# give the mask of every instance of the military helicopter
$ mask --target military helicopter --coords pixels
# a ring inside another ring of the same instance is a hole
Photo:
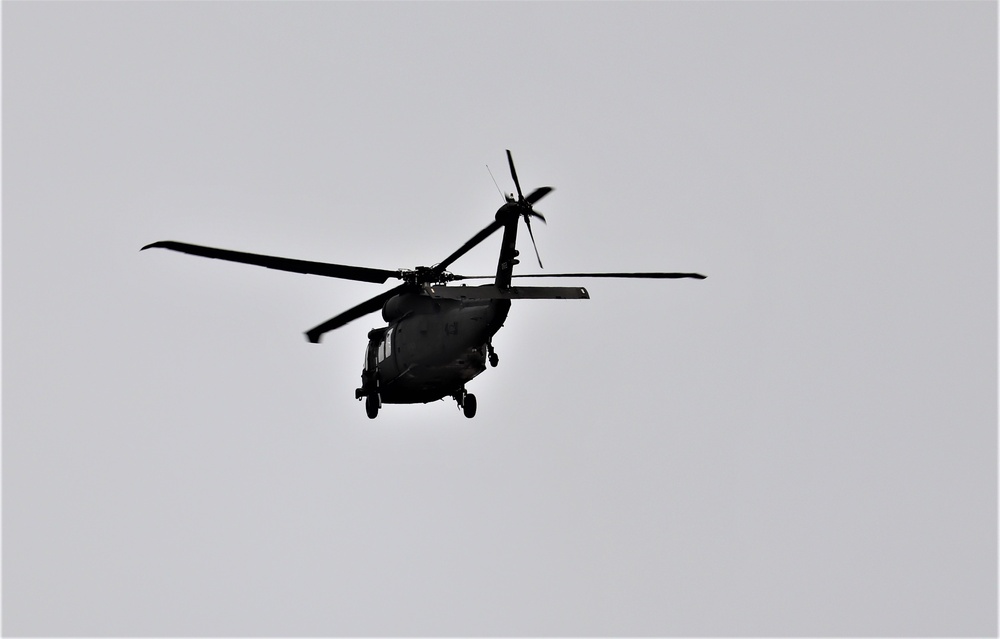
[[[172,241],[157,241],[140,249],[162,248],[199,256],[266,267],[271,269],[381,284],[393,277],[403,283],[357,305],[305,332],[310,343],[318,343],[324,334],[380,309],[387,326],[370,330],[361,377],[361,387],[355,390],[355,399],[364,399],[367,416],[374,420],[383,404],[427,403],[451,396],[469,419],[476,416],[477,398],[466,390],[466,384],[485,370],[487,360],[493,368],[500,362],[491,340],[503,325],[514,299],[590,299],[584,287],[513,286],[512,277],[583,278],[705,279],[699,273],[634,272],[602,273],[512,274],[519,252],[515,249],[519,220],[523,219],[529,233],[540,269],[542,265],[531,227],[531,219],[546,220],[533,206],[554,188],[541,187],[523,196],[511,154],[507,149],[507,158],[516,193],[504,195],[505,203],[496,211],[495,220],[438,264],[403,270],[389,270],[292,259],[208,247]],[[449,273],[448,266],[500,229],[503,233],[495,276],[466,276]],[[493,284],[448,286],[450,282],[493,278]]]

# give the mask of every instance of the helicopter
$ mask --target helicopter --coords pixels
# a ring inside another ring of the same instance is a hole
[[[516,242],[519,222],[523,219],[530,236],[539,268],[543,268],[531,226],[532,218],[545,222],[545,216],[533,209],[536,203],[555,189],[544,185],[523,196],[510,150],[505,151],[516,193],[504,194],[504,204],[497,210],[493,221],[447,257],[433,266],[390,270],[293,259],[209,247],[173,241],[157,241],[139,249],[161,248],[199,256],[254,265],[278,270],[380,284],[394,278],[403,282],[304,332],[309,342],[318,344],[324,334],[380,309],[386,326],[369,331],[360,385],[355,391],[355,400],[364,400],[367,417],[374,420],[384,404],[426,403],[452,397],[468,419],[476,416],[477,396],[466,391],[466,384],[486,370],[486,363],[495,368],[499,361],[492,339],[505,322],[513,299],[590,299],[584,287],[564,286],[513,286],[512,278],[579,278],[706,279],[700,273],[638,272],[513,274],[513,267],[519,264]],[[503,230],[495,275],[463,276],[447,271],[453,262],[495,233]],[[492,283],[475,286],[449,284],[453,282],[493,278]]]

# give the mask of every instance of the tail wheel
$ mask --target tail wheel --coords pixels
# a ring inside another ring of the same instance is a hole
[[[474,394],[467,394],[464,399],[463,406],[463,410],[465,417],[472,418],[475,416],[477,408],[477,401]]]

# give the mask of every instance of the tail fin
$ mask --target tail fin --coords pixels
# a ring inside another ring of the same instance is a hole
[[[517,257],[519,253],[515,248],[519,215],[515,214],[508,218],[505,224],[495,281],[495,285],[499,290],[504,291],[510,289],[513,266],[519,263]]]
[[[506,203],[497,211],[496,220],[504,224],[504,232],[495,283],[498,290],[505,291],[511,287],[512,268],[518,263],[517,256],[519,252],[515,249],[518,219],[523,217],[528,228],[538,261],[541,268],[541,262],[530,226],[530,218],[535,217],[545,222],[544,216],[533,210],[533,205],[554,189],[550,187],[541,187],[531,192],[527,197],[523,195],[513,161],[511,151],[506,151],[511,176],[515,185],[517,193],[516,200],[513,194],[505,197]]]

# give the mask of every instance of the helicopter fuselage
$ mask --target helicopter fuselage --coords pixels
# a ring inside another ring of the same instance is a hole
[[[389,326],[370,330],[362,374],[362,387],[356,391],[357,398],[375,392],[382,403],[402,404],[431,402],[461,393],[467,383],[486,369],[488,356],[492,350],[491,339],[504,323],[510,307],[509,299],[485,300],[435,299],[424,293],[404,293],[388,300],[383,309],[383,317]]]

